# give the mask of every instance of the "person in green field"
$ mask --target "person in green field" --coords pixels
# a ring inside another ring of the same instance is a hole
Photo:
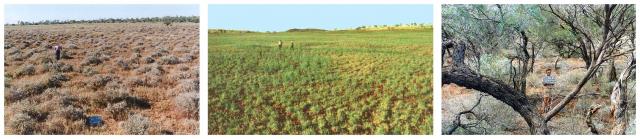
[[[290,49],[291,47],[291,49],[294,48],[294,41],[291,41]]]
[[[544,87],[543,102],[543,112],[545,113],[549,111],[551,102],[551,97],[553,89],[553,88],[556,83],[555,77],[551,76],[552,70],[550,69],[545,70],[546,76],[543,77],[542,83]]]

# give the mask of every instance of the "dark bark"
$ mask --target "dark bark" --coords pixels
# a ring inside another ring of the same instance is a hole
[[[610,60],[610,63],[608,71],[608,80],[609,82],[616,81],[617,79],[617,75],[615,66],[615,62],[612,58],[612,60]]]
[[[621,74],[617,81],[611,94],[611,98],[613,117],[615,121],[614,126],[610,134],[617,135],[624,135],[628,124],[628,116],[626,115],[628,107],[626,87],[627,81],[635,71],[635,60],[632,54],[629,59],[630,59],[626,69]]]
[[[590,132],[597,135],[600,134],[599,132],[593,123],[592,118],[593,115],[599,110],[601,106],[599,105],[595,105],[597,106],[592,106],[587,112],[585,121],[587,125],[589,128]]]
[[[469,114],[475,116],[475,113],[472,111],[477,107],[478,107],[482,100],[482,98],[486,95],[480,95],[480,96],[475,104],[469,109],[458,113],[456,116],[452,126],[445,134],[450,135],[452,135],[457,129],[461,127],[465,130],[468,125],[469,127],[469,124],[462,124],[461,121],[461,116]],[[472,124],[474,125],[478,124],[476,123]]]
[[[457,66],[449,66],[444,68],[442,72],[442,84],[454,84],[468,88],[480,91],[490,95],[495,98],[511,107],[514,110],[520,115],[522,116],[527,123],[530,129],[530,134],[541,134],[547,128],[541,127],[541,120],[539,116],[534,113],[534,108],[524,95],[524,94],[516,92],[513,88],[499,80],[493,78],[480,75],[471,70],[464,66]]]

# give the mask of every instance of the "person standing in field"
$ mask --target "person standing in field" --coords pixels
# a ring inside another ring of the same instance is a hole
[[[281,48],[283,43],[282,44],[282,40],[279,40],[278,43],[278,48]]]
[[[61,56],[62,47],[58,45],[54,45],[56,46],[53,46],[53,48],[55,52],[55,54],[56,60],[60,60]]]
[[[543,112],[545,113],[549,111],[551,102],[551,94],[553,90],[553,86],[554,86],[556,82],[554,77],[552,76],[551,75],[552,70],[550,69],[545,70],[546,76],[543,77],[542,83],[544,87],[543,102]]]
[[[291,47],[291,50],[294,46],[294,41],[291,41],[290,49]]]

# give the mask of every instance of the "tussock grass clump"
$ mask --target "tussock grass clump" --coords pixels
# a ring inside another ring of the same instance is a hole
[[[112,104],[108,104],[108,105],[105,109],[105,111],[109,113],[114,119],[118,120],[122,119],[125,115],[126,114],[128,105],[126,101],[122,101],[117,103]]]
[[[144,86],[145,84],[144,80],[136,76],[137,77],[129,77],[125,82],[127,86],[132,87]]]
[[[125,134],[136,135],[141,135],[148,134],[148,130],[151,125],[150,119],[140,114],[136,114],[134,115],[130,115],[127,120],[121,123],[120,127],[124,130]]]
[[[127,60],[120,58],[118,58],[114,61],[116,61],[117,66],[123,70],[129,70],[134,69],[134,65],[135,65],[133,61],[135,60]]]
[[[23,99],[30,96],[40,94],[48,88],[61,86],[62,82],[68,81],[69,79],[68,77],[62,74],[47,74],[39,78],[36,78],[34,82],[22,82],[15,84],[5,96],[7,101],[11,102]]]
[[[146,65],[136,69],[136,72],[143,75],[144,84],[147,86],[154,86],[158,85],[161,81],[162,80],[162,76],[165,72],[163,68],[159,65],[157,63],[153,63],[153,64]]]
[[[60,117],[71,120],[80,120],[85,118],[84,111],[82,108],[71,106],[67,106],[65,107],[64,107],[55,111],[54,114]]]
[[[36,124],[37,121],[30,116],[30,115],[23,113],[18,113],[13,115],[12,115],[7,122],[7,126],[10,128],[6,130],[13,131],[8,133],[23,134],[33,134]]]
[[[199,80],[195,79],[183,79],[185,80],[180,80],[179,79],[178,84],[172,91],[173,92],[181,93],[192,92],[197,92],[199,88]]]
[[[114,75],[110,75],[111,74],[107,75],[97,75],[90,79],[85,81],[86,86],[91,89],[95,89],[94,90],[105,86],[105,85],[111,81],[115,79]]]
[[[143,63],[150,64],[156,61],[155,60],[153,57],[146,56],[148,57],[144,57],[143,59]]]
[[[164,71],[164,70],[161,66],[156,63],[152,63],[154,64],[150,64],[143,66],[142,66],[135,70],[138,74],[144,74],[151,73],[149,74],[160,76]]]
[[[161,52],[159,51],[158,51],[154,52],[151,54],[151,57],[160,57],[165,55]]]
[[[199,105],[199,94],[196,92],[185,92],[187,93],[182,93],[175,97],[174,102],[177,108],[181,110],[186,113],[196,116],[198,115]]]
[[[98,73],[93,67],[83,67],[81,71],[81,73],[85,76],[92,76]]]
[[[25,101],[20,101],[12,104],[8,109],[12,111],[13,115],[9,116],[9,118],[7,122],[7,126],[10,127],[8,134],[33,134],[37,130],[37,123],[46,119],[48,113],[44,112],[40,109],[37,108],[35,102]]]
[[[196,60],[196,56],[190,55],[191,54],[187,54],[185,55],[180,57],[179,60],[181,63],[184,62],[190,62],[194,60],[195,58]]]
[[[169,64],[177,64],[181,63],[180,58],[179,60],[176,56],[170,55],[166,56],[162,56],[159,61],[159,63],[164,65]]]
[[[13,77],[19,77],[29,75],[34,75],[35,73],[35,66],[32,64],[27,64],[17,69],[16,70],[13,74]]]
[[[42,65],[42,67],[43,71],[50,72],[69,72],[73,71],[73,67],[70,65],[59,62],[49,62]]]
[[[82,63],[82,65],[97,65],[102,63],[102,61],[98,56],[92,55],[90,55],[86,57],[85,58]]]

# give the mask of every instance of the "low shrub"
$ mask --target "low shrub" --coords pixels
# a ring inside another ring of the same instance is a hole
[[[25,64],[25,65],[15,70],[14,74],[13,72],[13,77],[17,78],[23,76],[30,75],[34,75],[35,73],[35,66],[31,64]]]
[[[118,66],[119,67],[124,70],[130,70],[132,69],[132,65],[130,61],[122,59],[123,58],[118,58],[114,61],[116,61],[116,63]]]
[[[49,72],[69,72],[73,71],[73,67],[70,65],[59,62],[50,62],[42,65],[43,70]]]
[[[85,57],[85,58],[82,63],[82,65],[97,65],[102,63],[102,60],[97,56],[92,55]]]
[[[84,110],[78,107],[71,106],[67,106],[59,109],[54,112],[56,116],[57,115],[60,116],[66,119],[73,120],[80,120],[85,118],[84,111]]]
[[[12,88],[10,90],[8,94],[9,95],[4,95],[9,98],[6,100],[10,102],[20,100],[27,97],[34,95],[43,93],[47,88],[56,87],[60,86],[62,83],[69,80],[68,77],[62,74],[47,74],[42,77],[43,78],[38,78],[36,81],[32,82],[21,82],[17,84]]]
[[[145,85],[144,82],[145,84],[144,80],[143,80],[138,77],[129,77],[125,82],[127,86],[132,87],[143,86]]]
[[[92,76],[98,73],[93,67],[83,67],[81,73],[85,76]]]
[[[144,63],[149,64],[155,62],[155,59],[151,57],[144,57],[143,60]]]
[[[120,120],[125,117],[123,116],[127,113],[126,112],[128,105],[128,104],[126,101],[122,101],[117,103],[112,104],[108,104],[108,105],[105,109],[106,112],[110,114],[111,114],[112,117],[117,120]]]
[[[85,81],[86,86],[91,89],[98,89],[105,86],[108,83],[113,80],[114,80],[115,77],[112,75],[97,75],[92,78],[88,80]]]
[[[164,65],[167,64],[178,64],[182,62],[176,57],[172,55],[169,56],[162,56],[159,61],[159,63]]]
[[[191,116],[196,116],[198,115],[199,105],[199,94],[196,92],[188,92],[186,93],[182,93],[175,97],[174,101],[177,108],[182,111],[189,114]]]
[[[151,125],[149,118],[146,117],[140,114],[136,114],[134,115],[130,115],[127,120],[121,123],[121,130],[122,128],[125,132],[125,134],[136,135],[143,135],[148,134],[148,130]]]
[[[10,128],[6,131],[9,131],[8,134],[33,134],[36,127],[36,125],[37,121],[33,118],[27,114],[23,113],[18,113],[8,117],[7,126]]]

